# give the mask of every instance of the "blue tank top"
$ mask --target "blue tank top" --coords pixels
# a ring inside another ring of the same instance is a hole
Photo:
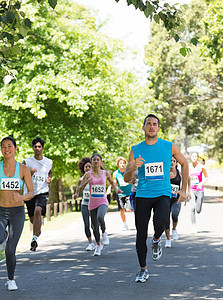
[[[114,174],[116,178],[117,184],[118,182],[118,188],[122,190],[124,192],[122,193],[117,194],[122,197],[129,196],[131,193],[132,184],[126,183],[124,180],[124,172],[122,173],[119,169],[115,171]]]
[[[0,190],[21,190],[23,186],[23,182],[20,177],[20,171],[19,162],[16,162],[16,166],[14,176],[12,177],[7,177],[4,173],[3,165],[3,161],[1,161],[0,164]]]
[[[144,159],[143,164],[138,170],[139,179],[137,188],[136,197],[153,198],[163,196],[167,196],[171,197],[170,171],[171,166],[172,148],[172,142],[167,141],[165,140],[160,139],[153,145],[149,145],[145,143],[145,141],[139,144],[132,147],[134,159],[138,158],[140,154],[143,159]]]

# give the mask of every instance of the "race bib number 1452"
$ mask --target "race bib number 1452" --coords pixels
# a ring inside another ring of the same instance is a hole
[[[21,189],[20,184],[20,182],[18,178],[2,178],[1,181],[1,190],[19,190]]]

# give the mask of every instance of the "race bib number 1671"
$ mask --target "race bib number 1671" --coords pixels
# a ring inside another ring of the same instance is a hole
[[[164,175],[163,162],[156,162],[152,163],[149,163],[145,164],[145,179],[148,180],[152,180],[163,179],[164,177]]]

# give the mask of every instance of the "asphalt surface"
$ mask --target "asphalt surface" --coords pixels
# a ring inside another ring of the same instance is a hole
[[[206,196],[201,214],[197,216],[197,226],[198,232],[195,236],[191,234],[190,211],[190,205],[182,206],[178,225],[179,241],[172,241],[172,248],[168,249],[164,247],[166,237],[162,237],[163,254],[159,261],[154,262],[151,258],[150,244],[153,231],[152,223],[149,224],[148,251],[147,261],[150,277],[146,283],[134,283],[135,276],[139,269],[135,248],[134,213],[126,213],[129,231],[122,231],[121,219],[117,211],[108,212],[106,216],[107,229],[111,243],[103,249],[101,256],[95,257],[92,252],[84,251],[87,245],[83,228],[83,223],[81,217],[72,224],[55,232],[43,233],[39,240],[39,246],[37,252],[26,251],[17,255],[17,264],[15,277],[19,290],[10,293],[4,285],[7,277],[5,262],[0,262],[0,300],[40,299],[55,300],[80,299],[108,299],[150,299],[223,299],[223,208],[222,195],[215,191],[210,191]]]

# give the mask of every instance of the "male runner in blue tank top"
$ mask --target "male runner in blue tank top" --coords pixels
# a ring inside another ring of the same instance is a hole
[[[137,274],[135,282],[145,282],[149,277],[146,264],[147,246],[146,244],[148,232],[148,226],[152,208],[154,213],[153,221],[154,227],[154,235],[152,241],[152,256],[153,260],[157,260],[162,256],[162,251],[160,238],[165,229],[169,214],[169,203],[171,195],[170,173],[171,157],[174,156],[181,165],[182,169],[182,188],[178,191],[179,197],[179,202],[186,202],[186,193],[188,178],[188,164],[186,159],[174,143],[164,140],[158,138],[158,133],[160,130],[160,121],[155,115],[150,114],[144,119],[144,123],[142,128],[145,133],[145,140],[137,145],[133,146],[130,152],[129,161],[124,176],[124,181],[129,182],[133,177],[134,173],[138,168],[138,174],[139,178],[136,196],[135,221],[137,233],[136,238],[136,249],[141,270]]]

